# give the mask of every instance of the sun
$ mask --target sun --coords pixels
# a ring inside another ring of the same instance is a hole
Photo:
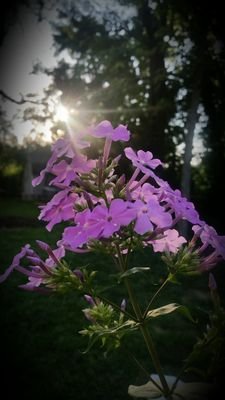
[[[69,117],[69,113],[66,107],[62,105],[58,105],[56,108],[54,118],[55,122],[56,121],[68,122]]]

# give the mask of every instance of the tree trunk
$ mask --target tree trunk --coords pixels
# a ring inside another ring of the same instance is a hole
[[[166,148],[166,139],[165,130],[167,127],[173,111],[174,101],[168,88],[166,85],[167,73],[165,66],[165,44],[163,40],[163,35],[159,35],[160,28],[166,24],[166,13],[160,13],[160,18],[149,8],[148,1],[144,1],[139,9],[139,17],[147,34],[144,38],[146,47],[149,49],[149,87],[149,110],[146,116],[142,122],[143,126],[146,131],[141,134],[141,145],[146,149],[151,150],[156,157],[160,158],[164,161],[167,153]]]
[[[191,98],[190,106],[187,118],[186,125],[185,144],[184,161],[182,169],[181,184],[181,191],[184,196],[190,199],[191,189],[191,166],[192,154],[194,134],[195,127],[198,120],[198,116],[197,112],[199,104],[200,99],[198,90],[194,88]]]
[[[198,89],[193,89],[192,95],[191,97],[190,106],[188,114],[185,129],[186,127],[185,142],[184,161],[182,169],[181,180],[181,189],[182,195],[189,199],[191,195],[191,165],[193,144],[194,134],[195,127],[198,120],[198,116],[197,112],[199,104],[200,98]],[[179,225],[180,231],[181,234],[186,237],[188,236],[188,224],[186,220],[182,220]]]

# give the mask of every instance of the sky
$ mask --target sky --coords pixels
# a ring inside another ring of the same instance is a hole
[[[20,100],[21,94],[25,97],[30,93],[38,93],[40,99],[44,90],[51,82],[51,78],[44,73],[32,74],[33,66],[38,62],[43,62],[45,67],[53,67],[56,62],[54,53],[51,24],[45,19],[38,23],[37,17],[32,12],[32,10],[26,7],[21,7],[18,17],[15,23],[9,30],[0,49],[1,66],[0,69],[1,74],[0,79],[0,89],[16,100]],[[13,132],[18,138],[19,143],[22,143],[24,136],[28,134],[32,127],[31,122],[22,122],[22,114],[28,103],[22,106],[9,102],[4,102],[3,106],[7,113],[8,118],[13,122]]]

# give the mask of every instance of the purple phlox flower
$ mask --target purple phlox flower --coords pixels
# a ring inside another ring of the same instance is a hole
[[[0,283],[4,282],[7,278],[13,271],[15,269],[18,267],[19,267],[21,259],[25,257],[26,254],[32,254],[30,253],[32,252],[27,250],[31,250],[29,244],[27,244],[23,247],[22,247],[20,252],[16,255],[15,255],[11,264],[1,276],[0,274]]]
[[[53,153],[47,163],[45,168],[40,172],[40,175],[32,180],[32,185],[35,186],[39,185],[43,180],[44,178],[46,173],[50,173],[54,164],[57,160],[57,156],[56,153]]]
[[[52,230],[53,226],[63,221],[73,220],[75,216],[74,205],[78,197],[78,195],[74,193],[71,193],[69,189],[64,190],[57,193],[53,197],[45,206],[41,206],[41,212],[38,218],[41,220],[49,222],[46,227],[48,231]]]
[[[152,245],[155,252],[167,252],[176,253],[181,246],[183,244],[187,242],[185,238],[183,236],[179,236],[179,234],[177,230],[173,229],[169,229],[165,231],[164,230],[163,237],[159,238],[160,239],[149,240],[148,243]]]
[[[87,209],[77,214],[75,218],[75,222],[77,225],[73,227],[69,227],[64,230],[62,241],[63,245],[68,249],[74,251],[85,244],[91,239],[96,239],[102,237],[110,237],[115,232],[119,230],[121,226],[126,226],[135,218],[136,214],[135,210],[129,208],[130,203],[120,199],[113,199],[108,210],[108,208],[104,204],[98,205],[91,211]]]
[[[4,281],[13,270],[16,270],[24,275],[28,277],[29,282],[24,285],[20,285],[21,288],[28,290],[34,290],[42,284],[47,276],[51,275],[51,268],[55,267],[56,262],[50,257],[43,261],[36,252],[30,249],[30,245],[25,245],[18,254],[14,257],[11,265],[0,278],[0,282]],[[65,250],[62,248],[51,250],[54,255],[56,261],[57,256],[57,261],[65,255]],[[40,241],[39,246],[46,251],[50,248],[46,243]],[[24,258],[30,264],[24,267],[21,263]]]
[[[85,173],[89,173],[96,165],[96,160],[86,158],[88,157],[82,154],[77,154],[75,158],[74,157],[71,164],[71,168],[73,168],[76,172],[80,174]]]
[[[40,173],[40,175],[32,180],[32,185],[35,186],[39,185],[43,180],[45,176],[46,173],[51,173],[52,171],[53,165],[56,163],[57,159],[63,156],[67,156],[68,158],[72,158],[76,155],[71,145],[70,139],[66,139],[60,138],[52,145],[52,154],[46,165],[46,166]]]
[[[77,153],[76,149],[84,149],[88,147],[90,147],[90,143],[85,140],[84,139],[84,133],[82,132],[78,132],[74,133],[74,131],[69,127],[71,126],[67,126],[68,134],[68,138],[64,139],[66,141],[65,146],[66,147],[67,145],[67,150],[66,154],[64,153],[68,158],[73,158]]]
[[[129,201],[133,200],[142,199],[141,194],[141,186],[138,186],[138,181],[135,180],[134,179],[130,185],[126,185],[126,196]]]
[[[90,133],[94,136],[100,138],[108,138],[112,140],[113,141],[129,141],[130,137],[130,133],[127,128],[126,126],[120,124],[117,128],[114,129],[112,125],[108,120],[105,120],[101,122],[95,127],[90,129]]]
[[[130,147],[128,147],[124,149],[125,154],[128,159],[132,161],[133,165],[139,169],[145,174],[147,174],[154,177],[156,175],[152,173],[152,169],[154,169],[160,165],[162,165],[162,162],[158,159],[154,159],[152,153],[149,151],[138,150],[136,155],[134,150]]]
[[[53,265],[55,265],[59,264],[60,260],[64,255],[65,254],[64,251],[63,244],[60,244],[57,249],[53,251],[51,247],[46,243],[42,241],[38,240],[36,240],[36,242],[40,248],[48,254],[49,258],[53,260]],[[51,260],[47,259],[47,265],[51,266],[52,262]],[[62,249],[61,247],[62,245]]]
[[[146,203],[141,200],[137,200],[133,203],[133,207],[134,207],[137,213],[137,217],[134,229],[138,234],[144,234],[147,232],[155,230],[153,224],[158,228],[166,228],[170,227],[172,223],[172,219],[171,215],[167,212],[165,210],[158,202],[157,196],[152,195],[148,202]]]
[[[59,157],[65,156],[69,158],[73,158],[74,157],[76,153],[75,150],[72,145],[72,140],[69,138],[59,138],[52,146],[52,152],[56,154],[58,159]]]
[[[176,197],[180,198],[181,196],[181,192],[177,189],[174,190],[169,184],[168,182],[158,177],[156,177],[156,182],[158,186],[159,187],[155,189],[158,196],[159,196],[160,200],[160,201],[164,201],[169,203]]]
[[[146,202],[148,202],[152,197],[153,196],[158,198],[158,194],[157,190],[152,184],[148,183],[145,183],[140,187],[139,198]],[[158,201],[159,203],[159,198]],[[133,193],[132,194],[133,196]]]
[[[51,251],[54,255],[54,259],[51,255],[45,260],[45,265],[50,268],[55,267],[60,260],[65,257],[65,249],[63,245],[60,246],[55,249]],[[57,263],[56,262],[57,259]]]
[[[20,288],[24,290],[31,291],[39,291],[41,285],[43,281],[43,278],[37,278],[30,276],[29,275],[28,280],[30,281],[25,284],[19,285]]]
[[[48,266],[53,266],[58,264],[61,258],[63,258],[65,254],[65,250],[62,245],[58,247],[54,250],[45,242],[38,240],[36,240],[36,242],[41,249],[42,250],[47,253],[49,257],[47,259],[44,263]],[[50,257],[51,259],[51,260],[49,259]]]
[[[109,156],[112,142],[115,141],[128,141],[130,137],[130,133],[127,128],[126,126],[120,124],[117,128],[114,129],[112,125],[109,121],[105,120],[101,122],[95,127],[91,128],[90,129],[90,134],[96,137],[101,138],[106,138],[105,142],[103,154],[102,163],[103,167],[105,167],[107,163]]]
[[[121,199],[113,199],[108,209],[105,205],[97,205],[91,213],[86,222],[85,227],[89,238],[98,238],[103,237],[107,238],[111,236],[115,232],[119,230],[121,226],[125,226],[129,225],[131,221],[135,218],[136,214],[135,210],[130,208],[131,204]]]
[[[193,224],[199,224],[201,223],[198,212],[197,212],[193,203],[189,201],[184,197],[182,197],[179,190],[177,190],[176,189],[174,198],[172,200],[172,207],[175,212],[175,216],[185,219]]]
[[[157,188],[151,184],[147,182],[140,186],[138,185],[138,181],[133,181],[130,187],[132,199],[135,200],[139,199],[146,203],[152,198],[158,199],[157,200],[160,205],[161,200],[162,202],[162,197]],[[135,188],[134,190],[132,189]]]
[[[18,286],[24,290],[33,291],[38,291],[49,292],[49,290],[40,286],[43,284],[45,279],[52,274],[52,269],[56,267],[61,258],[65,257],[65,250],[63,246],[50,251],[55,257],[48,257],[44,262],[39,256],[39,262],[37,256],[35,261],[37,261],[36,265],[29,266],[29,267],[23,270],[19,269],[18,270],[28,276],[29,282],[23,285]],[[49,249],[50,248],[46,243],[39,241],[39,245],[44,249]],[[30,257],[26,258],[33,263],[35,260]],[[27,269],[30,268],[30,270]]]
[[[202,225],[195,225],[191,228],[194,232],[195,236],[199,236],[202,242],[202,246],[197,250],[201,256],[201,263],[200,268],[203,270],[209,270],[215,266],[219,262],[223,259],[225,259],[225,236],[218,235],[215,229],[203,222]],[[204,256],[203,254],[207,254]]]
[[[193,203],[189,201],[186,197],[182,196],[182,195],[179,189],[173,190],[167,182],[161,179],[156,182],[161,184],[160,188],[158,189],[158,193],[162,201],[164,201],[171,210],[171,212],[174,212],[177,220],[181,219],[185,219],[193,224],[197,224],[201,225],[202,221],[200,220],[199,215],[195,208]]]
[[[56,176],[55,178],[50,181],[49,185],[54,185],[60,183],[66,186],[69,186],[72,181],[74,181],[75,177],[77,176],[76,172],[72,167],[72,165],[67,163],[65,160],[61,160],[60,162],[54,165],[51,171],[52,174]]]
[[[32,266],[30,271],[28,268],[18,267],[18,271],[22,273],[28,277],[28,282],[18,286],[22,289],[29,291],[36,291],[45,293],[49,293],[50,289],[45,288],[41,286],[43,283],[45,278],[51,274],[42,260],[40,259],[39,263],[42,267],[36,266]]]
[[[217,250],[220,255],[225,258],[225,236],[220,236],[213,227],[208,225],[204,222],[201,226],[197,225],[193,225],[192,229],[195,233],[195,234],[199,235],[201,240],[204,245],[212,245],[210,246]]]
[[[153,231],[154,228],[152,223],[148,214],[148,205],[140,200],[136,200],[133,206],[135,209],[137,213],[137,217],[136,222],[134,227],[134,231],[139,234],[143,234],[150,231]]]
[[[60,183],[61,183],[66,186],[69,186],[72,181],[74,181],[77,176],[77,174],[81,173],[87,173],[91,171],[95,166],[97,161],[93,160],[87,160],[87,157],[83,155],[79,154],[73,158],[71,163],[69,164],[64,160],[62,160],[58,163],[53,166],[51,170],[51,173],[56,176],[52,181],[51,179],[50,185],[54,185]]]
[[[127,126],[121,124],[116,128],[115,128],[111,138],[114,141],[129,141],[130,137],[130,132],[127,128]]]
[[[75,220],[76,226],[66,227],[63,233],[62,240],[59,242],[62,243],[65,247],[65,248],[71,251],[77,251],[77,249],[87,243],[88,239],[86,230],[85,230],[84,226],[89,217],[91,213],[90,209],[85,209],[85,210],[76,214]]]

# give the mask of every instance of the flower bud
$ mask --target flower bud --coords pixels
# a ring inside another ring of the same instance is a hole
[[[95,302],[92,296],[88,295],[85,294],[84,297],[87,302],[92,306],[95,306]]]
[[[124,312],[126,308],[126,299],[123,299],[120,306],[122,312],[123,311]]]

